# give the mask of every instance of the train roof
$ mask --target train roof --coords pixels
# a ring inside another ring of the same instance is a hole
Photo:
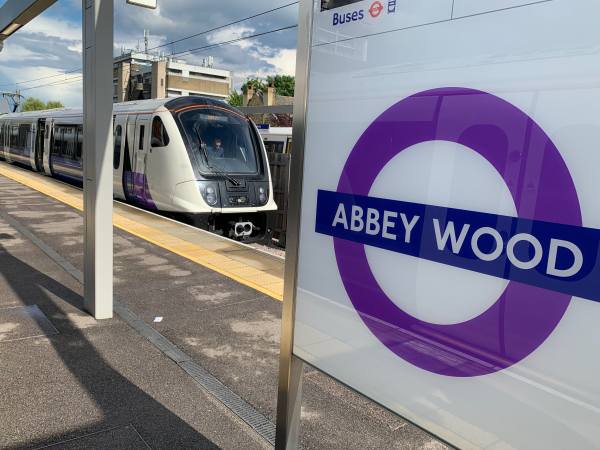
[[[114,104],[113,109],[114,113],[130,113],[134,112],[151,114],[157,112],[168,110],[175,111],[191,106],[198,105],[202,105],[217,106],[241,114],[240,111],[222,101],[207,97],[197,96],[183,96],[181,97],[133,101]],[[0,116],[0,120],[6,119],[33,120],[48,118],[58,118],[78,115],[82,115],[82,108],[64,108],[57,109],[19,113],[11,113]]]

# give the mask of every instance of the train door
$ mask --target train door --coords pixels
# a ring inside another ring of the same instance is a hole
[[[125,124],[124,153],[123,162],[123,188],[125,199],[130,202],[135,201],[134,182],[134,169],[135,129],[136,131],[135,123],[136,121],[135,116],[125,116],[124,122]]]
[[[6,140],[5,142],[7,131],[7,127],[5,122],[0,122],[0,158],[5,158],[5,154]]]
[[[5,144],[6,142],[5,151],[5,159],[8,163],[12,163],[11,150],[12,145],[16,142],[16,138],[14,136],[15,126],[13,122],[9,121],[6,125],[6,129]]]
[[[29,160],[30,166],[32,170],[36,170],[36,166],[35,155],[37,140],[37,122],[34,122],[30,125],[27,137],[27,147],[25,151],[26,156],[29,156]]]
[[[113,184],[114,196],[119,199],[126,199],[125,192],[125,187],[123,182],[124,178],[124,163],[125,157],[129,157],[124,151],[127,135],[127,116],[115,116],[114,121],[114,138],[113,161]]]
[[[46,175],[52,175],[50,164],[51,147],[53,138],[54,127],[54,123],[52,119],[47,119],[45,123],[44,141],[42,158],[43,164],[43,169]]]
[[[34,149],[34,164],[35,170],[39,172],[43,171],[43,159],[45,140],[45,132],[46,130],[45,119],[39,119],[37,126],[37,132],[35,140]]]
[[[150,131],[149,126],[149,121],[147,116],[138,116],[136,120],[135,134],[135,138],[134,142],[135,146],[134,155],[134,190],[137,201],[144,205],[148,206],[149,200],[149,194],[147,186],[147,180],[146,165],[148,156]]]

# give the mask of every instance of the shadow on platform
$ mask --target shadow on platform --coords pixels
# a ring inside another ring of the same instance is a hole
[[[91,425],[84,415],[81,422],[88,424],[77,429],[68,428],[62,433],[42,438],[36,438],[26,444],[8,448],[12,450],[43,447],[67,449],[78,448],[149,448],[148,444],[153,448],[190,448],[215,449],[219,447],[192,428],[179,417],[154,399],[113,368],[100,354],[81,329],[65,322],[60,324],[60,334],[48,338],[56,354],[78,383],[86,390],[89,397],[97,406],[102,412],[104,420]],[[0,244],[0,266],[2,275],[24,306],[37,305],[49,318],[62,316],[64,312],[50,296],[55,296],[81,311],[83,304],[83,297],[9,253]],[[36,391],[36,380],[26,380],[30,385],[30,396],[44,395]],[[96,332],[111,333],[112,327],[102,324],[95,327]],[[132,360],[140,357],[132,346]],[[130,342],[115,342],[126,347]],[[61,414],[60,405],[57,405],[56,414]],[[56,357],[48,352],[49,359]]]

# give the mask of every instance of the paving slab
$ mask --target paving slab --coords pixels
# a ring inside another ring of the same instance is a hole
[[[0,344],[14,341],[39,337],[50,336],[58,333],[58,331],[39,308],[36,304],[30,306],[6,308],[7,309],[0,309]]]

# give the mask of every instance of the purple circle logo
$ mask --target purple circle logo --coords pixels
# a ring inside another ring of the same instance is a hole
[[[577,226],[582,226],[580,206],[572,178],[556,146],[537,123],[522,111],[506,101],[488,93],[466,88],[440,88],[419,93],[400,101],[377,118],[361,136],[350,155],[339,181],[337,192],[367,197],[379,173],[396,155],[417,144],[430,141],[446,141],[458,143],[475,151],[486,159],[504,179],[514,200],[519,218]],[[450,325],[432,324],[413,317],[394,304],[378,284],[368,263],[364,244],[335,237],[334,246],[338,267],[347,294],[364,323],[378,340],[399,357],[419,368],[437,374],[456,377],[472,377],[494,373],[520,362],[542,345],[561,321],[571,301],[571,295],[511,280],[502,294],[492,306],[477,317],[462,323]]]

